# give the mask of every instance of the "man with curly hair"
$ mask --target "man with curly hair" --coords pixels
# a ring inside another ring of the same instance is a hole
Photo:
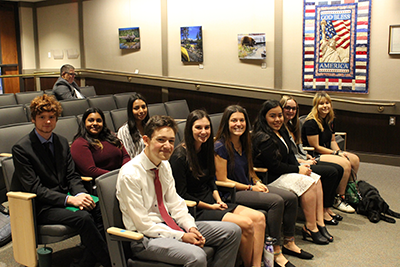
[[[38,224],[60,224],[67,225],[77,230],[85,247],[84,256],[77,265],[73,263],[72,266],[93,266],[98,262],[105,266],[111,266],[110,260],[104,234],[100,210],[82,184],[81,178],[75,171],[75,166],[71,156],[67,139],[54,133],[53,132],[62,109],[60,104],[53,96],[44,95],[34,98],[30,104],[31,118],[36,127],[31,132],[16,143],[12,148],[12,152],[15,169],[11,191],[23,191],[36,194],[36,216]],[[74,207],[79,208],[75,212],[65,208]]]

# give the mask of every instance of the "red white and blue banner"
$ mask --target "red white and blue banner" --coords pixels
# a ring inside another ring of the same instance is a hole
[[[326,91],[337,92],[368,93],[368,81],[370,18],[371,0],[332,0],[328,1],[308,0],[304,0],[303,37],[303,91]]]

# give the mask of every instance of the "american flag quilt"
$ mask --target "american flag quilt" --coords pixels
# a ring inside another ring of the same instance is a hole
[[[333,92],[368,93],[369,38],[370,34],[370,16],[371,0],[335,0],[328,1],[304,0],[303,35],[303,66],[302,86],[304,91],[329,91]]]

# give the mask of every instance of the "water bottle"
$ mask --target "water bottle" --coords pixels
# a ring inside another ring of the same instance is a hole
[[[273,267],[274,265],[274,253],[273,244],[274,244],[276,239],[271,237],[267,237],[265,242],[263,259],[264,265],[264,267]]]

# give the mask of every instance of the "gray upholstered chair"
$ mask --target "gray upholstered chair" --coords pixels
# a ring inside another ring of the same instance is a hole
[[[113,95],[100,95],[102,96],[98,96],[88,97],[87,99],[89,103],[90,107],[95,107],[100,109],[103,111],[110,111],[118,108],[117,107]]]
[[[63,100],[59,101],[63,109],[62,114],[62,116],[76,116],[82,114],[89,108],[89,104],[86,99],[66,99],[68,100]]]
[[[114,98],[118,109],[127,108],[127,106],[129,99],[134,92],[128,92],[124,93],[114,94]]]
[[[14,188],[18,188],[19,181],[13,180],[14,167],[12,158],[9,157],[2,160],[2,168],[8,192],[7,195],[8,199],[11,227],[14,258],[16,262],[25,266],[37,266],[37,256],[36,249],[39,244],[49,244],[59,242],[76,235],[77,231],[70,227],[61,224],[53,225],[37,225],[36,222],[34,208],[35,204],[34,202],[35,194],[10,190],[12,184]]]
[[[210,114],[209,116],[211,121],[213,132],[214,137],[215,137],[219,128],[223,113],[216,113],[214,114]]]
[[[94,86],[86,86],[84,87],[80,87],[80,90],[82,94],[86,97],[90,97],[95,96],[97,95]]]
[[[179,100],[169,101],[164,103],[168,115],[175,119],[186,119],[190,112],[187,102],[184,98],[183,100]]]
[[[5,106],[12,105],[16,105],[17,103],[15,96],[13,93],[9,93],[7,94],[0,94],[0,107]]]
[[[165,267],[178,266],[159,262],[149,261],[144,261],[133,257],[130,248],[130,242],[135,240],[140,242],[144,235],[132,231],[126,230],[122,221],[122,214],[119,208],[119,204],[116,195],[116,184],[119,170],[114,170],[99,177],[95,180],[97,188],[102,215],[104,227],[106,230],[106,237],[111,260],[113,266],[126,267],[126,266],[133,267],[151,267],[156,266]],[[210,247],[205,247],[204,249],[208,258],[212,257],[214,253],[214,249]]]
[[[79,127],[78,120],[76,116],[69,116],[65,117],[59,117],[58,121],[57,122],[56,127],[53,132],[64,137],[68,140],[69,144],[71,144],[73,140],[73,138],[76,134],[78,131]]]
[[[25,107],[24,105],[20,104],[21,105],[16,105],[10,106],[0,107],[0,126],[8,125],[17,123],[28,122],[28,119]]]
[[[164,103],[154,103],[152,104],[148,104],[148,112],[150,117],[156,115],[168,115],[168,114],[165,107]]]
[[[18,104],[27,104],[31,102],[35,97],[43,95],[45,93],[42,91],[29,91],[27,92],[23,92],[15,93],[15,96]]]
[[[118,129],[128,120],[127,109],[125,108],[119,108],[121,109],[111,110],[110,112],[111,116],[114,126],[116,132],[118,132]]]

